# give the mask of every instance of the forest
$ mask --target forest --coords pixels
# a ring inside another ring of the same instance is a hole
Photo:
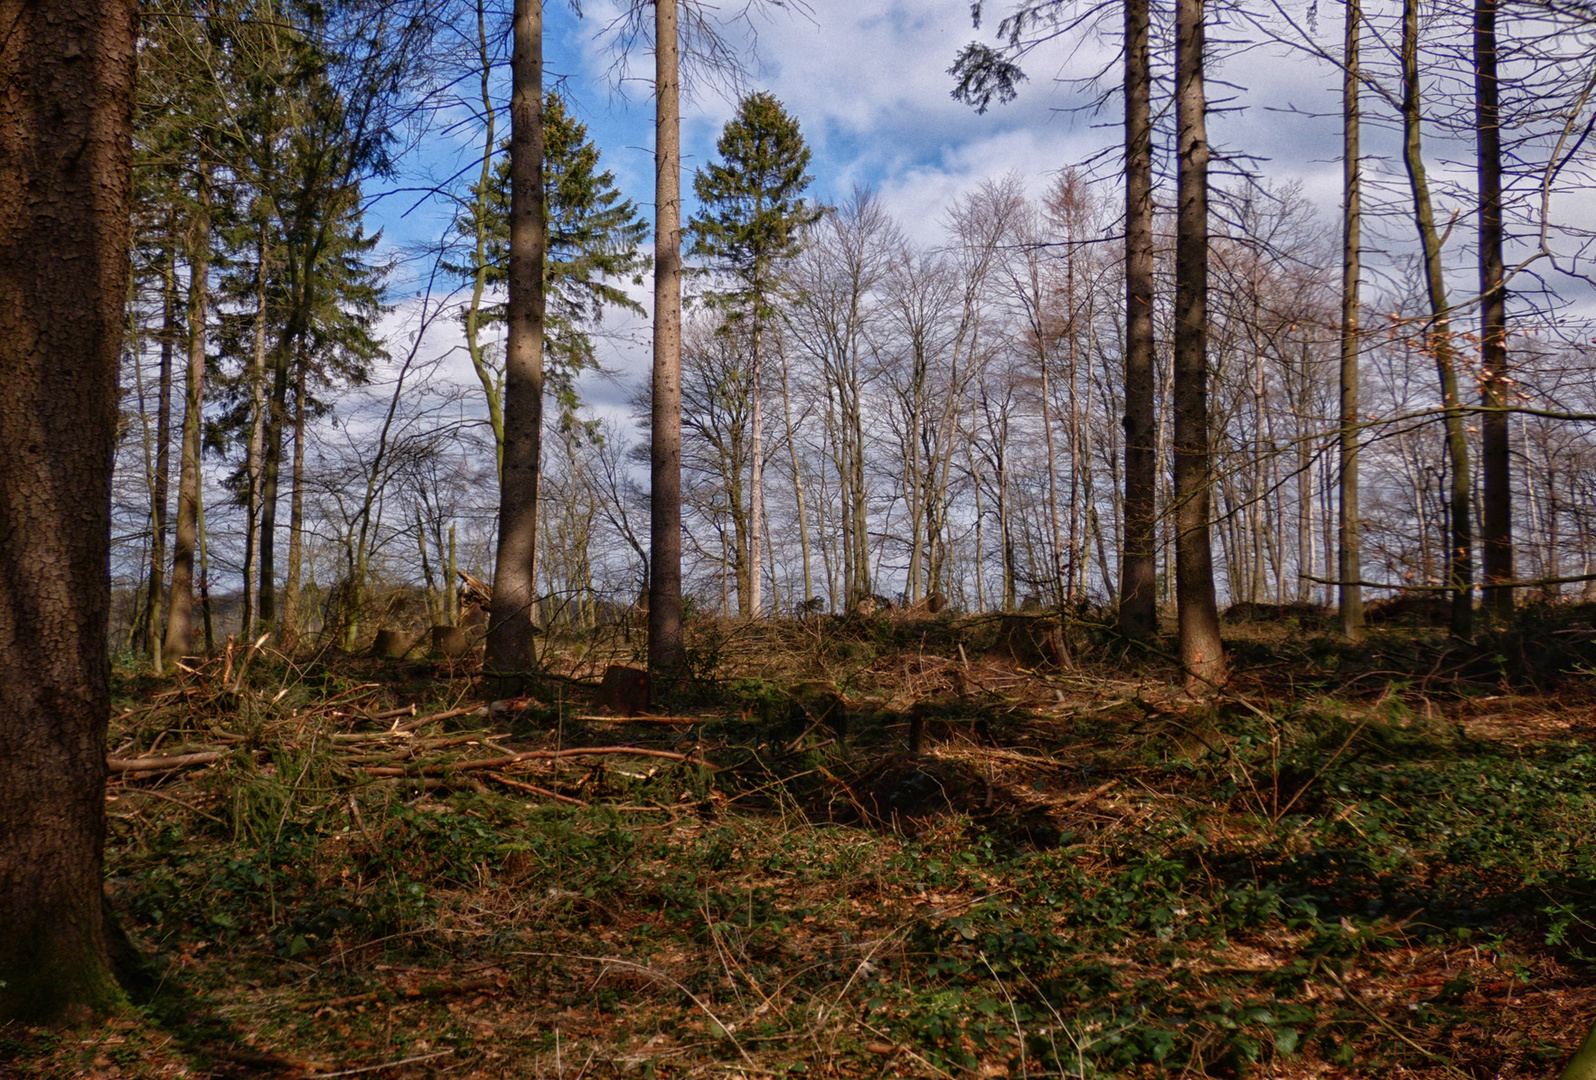
[[[204,1077],[1596,1077],[1596,214],[1596,6],[1586,0],[1154,0],[843,4],[828,0],[168,0],[0,0],[0,379],[0,1077]]]

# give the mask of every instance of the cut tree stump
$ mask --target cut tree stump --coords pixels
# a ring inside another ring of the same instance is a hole
[[[431,635],[433,651],[449,659],[458,659],[467,655],[471,647],[465,629],[458,626],[439,624],[431,627]]]
[[[403,658],[412,648],[412,639],[402,631],[388,628],[381,628],[377,632],[372,648],[372,654],[380,658],[395,659]]]
[[[607,712],[620,717],[629,717],[647,712],[650,701],[650,687],[648,673],[641,669],[620,665],[612,665],[607,668],[594,703],[596,711]]]

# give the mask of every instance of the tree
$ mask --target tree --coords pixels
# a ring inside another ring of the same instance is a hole
[[[512,671],[531,663],[536,582],[537,509],[544,397],[544,268],[546,234],[543,177],[544,155],[543,109],[542,0],[514,0],[510,158],[511,202],[508,280],[504,452],[501,472],[498,539],[485,663],[486,667]]]
[[[649,612],[648,667],[655,690],[676,684],[684,671],[685,651],[682,630],[681,561],[681,291],[680,122],[677,0],[655,0],[654,48],[655,58],[655,264],[651,392]]]
[[[1425,329],[1425,344],[1436,365],[1444,422],[1450,485],[1446,505],[1450,528],[1447,582],[1452,591],[1451,632],[1466,641],[1473,635],[1473,558],[1470,502],[1471,472],[1464,412],[1460,401],[1454,349],[1450,329],[1450,312],[1441,253],[1442,238],[1435,217],[1422,150],[1422,112],[1418,58],[1418,0],[1403,0],[1400,49],[1402,80],[1401,112],[1404,137],[1404,159],[1413,205],[1413,220],[1422,246],[1422,267],[1430,316]]]
[[[751,570],[747,593],[738,597],[745,617],[762,614],[760,570],[763,508],[763,350],[765,331],[780,284],[781,266],[799,252],[804,229],[819,218],[820,210],[801,198],[811,179],[806,170],[811,156],[796,122],[771,93],[746,95],[716,144],[721,160],[695,173],[694,190],[704,210],[690,221],[692,255],[705,259],[729,287],[711,292],[711,301],[727,312],[732,323],[746,322],[751,349],[749,379],[751,408],[748,561]]]
[[[1358,449],[1360,284],[1361,278],[1361,233],[1360,68],[1361,0],[1344,0],[1343,113],[1342,299],[1339,332],[1340,364],[1340,428],[1338,442],[1340,489],[1338,543],[1339,610],[1342,633],[1350,640],[1357,641],[1363,636],[1364,618],[1361,580],[1362,571]]]
[[[1223,680],[1226,662],[1219,633],[1209,522],[1211,484],[1207,382],[1208,348],[1208,166],[1210,151],[1206,133],[1206,99],[1204,82],[1205,0],[1176,0],[1177,217],[1174,352],[1174,478],[1177,610],[1179,626],[1179,656],[1193,690],[1210,690]]]
[[[546,225],[544,346],[546,377],[563,417],[573,416],[578,403],[574,381],[580,372],[597,366],[592,334],[610,308],[643,314],[644,308],[613,282],[628,277],[637,285],[646,260],[638,249],[648,229],[632,200],[622,198],[612,171],[599,169],[601,152],[557,91],[545,95],[543,117],[545,150],[543,180]],[[465,312],[468,349],[486,400],[500,460],[503,452],[502,374],[480,342],[479,328],[504,321],[504,305],[482,305],[485,288],[506,282],[509,259],[510,163],[502,158],[473,188],[473,199],[457,228],[477,245],[469,265],[450,267],[472,282],[473,297]]]
[[[108,642],[111,465],[117,425],[117,374],[128,274],[135,5],[129,0],[0,0],[0,190],[0,461],[0,767],[0,1008],[0,1022],[106,1011],[120,999],[108,955],[102,874],[106,737],[110,705]]]
[[[1508,363],[1506,322],[1507,298],[1503,248],[1502,155],[1499,100],[1497,12],[1498,0],[1474,0],[1474,47],[1478,200],[1477,211],[1481,308],[1482,398],[1487,409],[1482,418],[1482,553],[1486,603],[1503,614],[1513,610],[1513,564],[1510,416],[1507,412]]]

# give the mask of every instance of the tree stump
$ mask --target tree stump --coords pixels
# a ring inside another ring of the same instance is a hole
[[[372,648],[372,654],[380,658],[391,659],[402,659],[410,650],[413,641],[402,631],[389,628],[381,628],[377,632]]]
[[[607,669],[595,700],[595,711],[608,712],[619,717],[629,717],[647,712],[650,701],[650,687],[648,673],[641,669],[620,665],[611,665]]]
[[[432,650],[448,659],[458,659],[467,655],[470,650],[470,643],[464,628],[446,624],[436,624],[431,629]]]
[[[1071,667],[1071,657],[1056,619],[1010,613],[1003,616],[992,652],[1011,659],[1021,666],[1033,667],[1044,664]]]

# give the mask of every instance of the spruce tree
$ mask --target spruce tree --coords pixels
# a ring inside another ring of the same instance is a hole
[[[748,551],[749,595],[738,598],[744,616],[761,614],[762,467],[763,463],[761,394],[764,328],[780,290],[783,265],[798,254],[804,229],[818,219],[820,211],[802,197],[812,178],[806,172],[811,156],[796,121],[770,93],[761,92],[745,96],[717,142],[719,161],[695,172],[694,190],[704,209],[690,220],[691,253],[716,277],[707,298],[724,312],[730,324],[741,324],[750,344],[751,417]]]

